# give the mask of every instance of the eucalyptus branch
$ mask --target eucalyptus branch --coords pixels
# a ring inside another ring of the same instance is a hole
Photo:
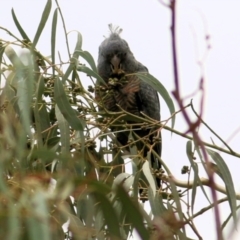
[[[0,26],[0,29],[4,30],[6,32],[11,36],[16,39],[16,40],[20,42],[24,45],[26,45],[26,42],[25,42],[17,37],[7,29]]]
[[[187,223],[191,221],[195,218],[209,210],[213,208],[214,207],[214,203],[212,204],[211,204],[208,206],[203,208],[199,211],[191,216],[190,218],[186,220],[186,224]],[[217,200],[217,204],[224,203],[222,202],[228,201],[228,198],[226,197],[224,198],[223,198],[219,200]]]
[[[188,189],[192,189],[194,185],[195,186],[200,186],[202,185],[207,186],[211,188],[212,186],[210,180],[206,178],[200,178],[201,185],[200,183],[194,184],[194,182],[192,181],[184,181],[177,179],[172,175],[168,176],[167,175],[163,175],[162,177],[161,175],[161,179],[167,182],[173,181],[174,182],[176,186]],[[220,185],[215,183],[214,189],[219,192],[223,193],[223,194],[227,195],[227,193],[226,188]],[[240,193],[236,193],[236,196],[237,200],[240,200]]]
[[[189,225],[193,231],[198,237],[199,240],[203,240],[202,236],[201,236],[196,227],[193,221],[189,220],[188,219],[184,214],[184,217]]]

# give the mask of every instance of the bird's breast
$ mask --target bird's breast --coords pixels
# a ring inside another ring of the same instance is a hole
[[[121,110],[122,109],[131,113],[139,115],[139,113],[137,105],[136,94],[140,89],[140,82],[139,80],[136,76],[133,75],[129,76],[125,76],[124,78],[120,79],[109,79],[107,87],[101,90],[101,87],[100,90],[97,95],[98,97],[98,101],[101,100],[103,105],[107,110],[116,112]]]

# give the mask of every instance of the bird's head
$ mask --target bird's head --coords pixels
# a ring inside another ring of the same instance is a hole
[[[137,62],[134,57],[126,41],[120,37],[121,29],[117,28],[114,31],[110,26],[111,33],[109,37],[104,40],[101,44],[99,48],[98,67],[98,71],[101,76],[106,80],[107,80],[112,77],[120,78],[126,73],[130,73],[134,72],[137,66]]]

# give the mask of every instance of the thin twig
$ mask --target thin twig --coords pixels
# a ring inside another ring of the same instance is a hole
[[[57,6],[61,17],[64,31],[66,42],[67,49],[69,57],[70,60],[71,57],[70,50],[68,40],[66,27],[63,15],[61,9],[59,5],[58,0],[55,0]]]
[[[208,206],[203,208],[199,211],[191,216],[186,222],[193,221],[191,220],[197,217],[207,211],[213,208],[214,207],[214,203],[212,204],[211,204]],[[217,200],[217,204],[224,203],[222,202],[228,201],[228,198],[226,197],[224,198],[223,198],[219,200]]]
[[[153,125],[155,125],[155,127],[161,128],[161,127],[166,130],[176,134],[190,140],[194,141],[194,138],[186,134],[172,128],[162,124],[161,122],[158,122]],[[216,145],[208,143],[209,142],[202,141],[202,144],[207,147],[218,150],[219,151],[230,155],[235,157],[240,158],[240,153],[238,153],[234,151],[229,151]],[[129,124],[129,123],[125,125],[130,127],[133,126],[133,130],[140,130],[140,128],[139,128],[142,124],[143,123],[133,124]],[[97,127],[101,125],[102,124],[95,122],[91,121],[87,123],[89,123]],[[109,135],[107,134],[112,134],[112,132],[110,131],[99,136]],[[114,124],[113,127],[118,127],[122,126],[122,124]],[[136,118],[138,119],[142,119],[142,118],[135,115]],[[119,113],[116,114],[116,113],[113,115],[118,115],[122,113],[123,112],[119,112]],[[153,123],[150,123],[150,121],[149,119],[146,121],[150,124],[153,124]],[[122,131],[127,131],[125,130],[119,130],[119,132]],[[110,111],[109,114],[112,114]],[[124,112],[127,113],[128,115],[128,112]],[[137,127],[138,125],[138,129]],[[146,127],[147,129],[147,126]]]

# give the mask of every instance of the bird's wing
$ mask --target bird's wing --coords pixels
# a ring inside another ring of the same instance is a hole
[[[137,94],[137,99],[140,112],[141,111],[148,116],[156,120],[160,121],[160,104],[158,94],[156,90],[144,81],[140,81],[140,89]],[[145,66],[140,63],[138,65],[138,72],[148,72],[148,70]]]
[[[157,91],[151,86],[145,82],[141,80],[140,83],[140,89],[136,94],[136,98],[139,111],[143,112],[143,113],[152,118],[158,121],[160,121],[160,106],[159,97]],[[149,137],[151,144],[155,144],[153,148],[156,153],[160,156],[161,156],[162,143],[161,136],[161,132],[158,133],[159,138],[159,142],[154,143],[154,137],[156,137],[157,133],[154,134]],[[152,154],[151,155],[151,164],[153,169],[159,170],[161,167],[161,165],[158,159]],[[148,70],[145,66],[140,63],[138,65],[138,72],[148,72]],[[160,179],[156,177],[156,181],[159,188],[160,186]],[[141,135],[145,133],[137,132]],[[146,133],[148,134],[149,132],[150,131],[146,131]]]

